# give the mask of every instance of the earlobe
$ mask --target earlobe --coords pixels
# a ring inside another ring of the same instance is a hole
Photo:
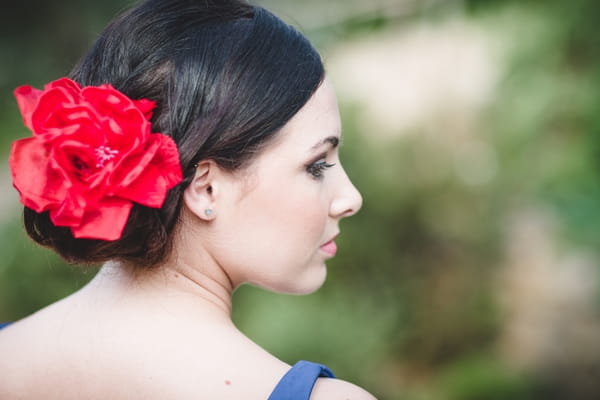
[[[215,193],[214,187],[216,184],[215,180],[217,165],[212,161],[209,160],[198,163],[194,178],[183,194],[183,201],[189,210],[201,219],[208,221],[214,219]]]

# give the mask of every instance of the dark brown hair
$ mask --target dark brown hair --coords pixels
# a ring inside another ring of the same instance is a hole
[[[295,29],[264,9],[236,0],[147,0],[130,9],[107,26],[89,51],[72,71],[71,77],[83,86],[109,83],[133,99],[148,98],[158,103],[152,119],[153,131],[170,135],[178,145],[184,180],[170,191],[161,210],[135,204],[121,238],[115,241],[74,238],[69,228],[57,227],[51,222],[48,212],[40,213],[24,208],[24,220],[27,232],[37,243],[54,249],[69,262],[88,264],[116,259],[142,266],[152,266],[162,261],[171,249],[172,233],[180,212],[183,192],[193,177],[196,163],[204,159],[212,159],[222,167],[233,171],[246,165],[301,108],[318,88],[324,78],[324,68],[319,55],[306,38]]]

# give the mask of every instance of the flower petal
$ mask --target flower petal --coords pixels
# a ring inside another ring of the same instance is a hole
[[[56,87],[41,93],[35,108],[31,115],[31,124],[34,134],[39,135],[46,133],[48,129],[57,127],[60,128],[63,126],[62,119],[58,119],[59,123],[56,123],[56,115],[63,115],[67,114],[63,111],[73,105],[73,95],[66,89],[60,87]]]
[[[43,88],[47,89],[45,90],[58,87],[66,89],[70,93],[72,93],[74,97],[70,100],[74,102],[82,88],[78,83],[68,78],[64,77],[59,79],[58,79],[49,83]]]
[[[52,169],[60,173],[65,182],[69,182],[72,185],[69,190],[79,193],[85,192],[87,198],[94,197],[94,193],[97,193],[99,188],[106,186],[106,177],[111,171],[99,168],[98,160],[93,147],[83,141],[79,141],[68,138],[56,141],[52,147],[50,154],[50,165]]]
[[[14,187],[19,191],[22,204],[38,212],[43,212],[61,203],[65,196],[70,184],[64,180],[60,174],[48,167],[47,151],[43,144],[35,138],[27,138],[15,141],[12,146],[9,161]]]
[[[50,210],[50,220],[57,226],[62,226],[67,227],[78,226],[81,222],[84,216],[86,207],[89,205],[85,198],[78,194],[74,194],[63,199],[63,202]],[[92,201],[92,208],[94,204]]]
[[[168,191],[182,180],[182,175],[177,147],[171,138],[162,134],[151,134],[152,146],[156,151],[153,158],[134,180],[124,180],[118,192],[118,195],[149,207],[161,207]]]
[[[138,100],[133,101],[135,105],[142,113],[147,120],[150,121],[152,117],[153,111],[156,106],[156,102],[146,99],[142,99]]]
[[[107,240],[111,241],[119,239],[126,224],[132,206],[131,202],[120,199],[110,198],[102,201],[95,210],[87,212],[79,225],[71,227],[71,231],[76,238],[83,238]]]
[[[16,88],[13,93],[15,97],[22,116],[23,121],[24,125],[28,128],[33,132],[32,122],[31,117],[34,110],[37,105],[38,100],[42,93],[42,91],[34,88],[28,85],[24,85]]]

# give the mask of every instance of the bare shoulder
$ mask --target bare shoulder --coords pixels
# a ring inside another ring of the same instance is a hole
[[[315,400],[377,400],[374,396],[365,390],[358,386],[349,382],[343,380],[337,379],[319,378],[316,383],[312,392],[310,399]]]

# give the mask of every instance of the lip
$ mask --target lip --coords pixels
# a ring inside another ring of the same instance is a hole
[[[328,241],[322,245],[320,247],[321,250],[328,255],[334,257],[337,252],[337,246],[335,242],[335,238],[337,237],[337,234]]]

